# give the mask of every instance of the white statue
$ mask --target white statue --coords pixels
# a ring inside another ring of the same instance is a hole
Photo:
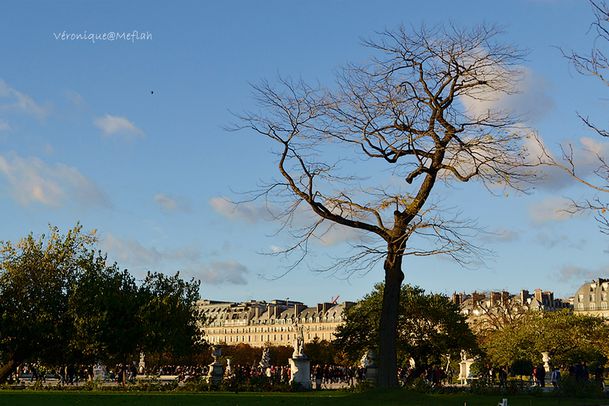
[[[360,366],[364,368],[373,367],[375,366],[376,360],[376,355],[373,350],[367,350],[362,357],[360,361]]]
[[[465,350],[461,350],[460,353],[461,358],[461,362],[463,362],[467,360],[468,359],[467,355],[467,351]]]
[[[296,337],[293,344],[294,350],[293,355],[292,353],[292,358],[298,358],[304,356],[304,327],[298,324],[297,321],[293,323],[293,328],[296,333]]]
[[[145,370],[145,354],[142,352],[141,351],[138,367],[138,373],[140,374],[144,374]]]
[[[262,351],[262,355],[261,360],[259,364],[260,367],[265,370],[270,367],[270,351],[269,347],[264,347]]]
[[[226,365],[225,370],[224,372],[225,376],[230,376],[232,375],[232,371],[231,362],[230,358],[226,358]]]

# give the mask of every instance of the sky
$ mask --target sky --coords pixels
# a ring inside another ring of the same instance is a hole
[[[384,278],[381,265],[366,272],[327,273],[315,271],[345,251],[353,241],[350,232],[335,233],[312,243],[309,258],[285,275],[289,259],[264,254],[288,245],[287,235],[277,232],[279,225],[269,219],[262,201],[233,206],[260,183],[277,176],[272,144],[249,131],[228,132],[236,114],[256,107],[250,86],[263,80],[276,81],[280,75],[332,86],[336,71],[347,63],[364,61],[372,55],[361,43],[384,29],[419,25],[472,27],[484,23],[502,27],[501,40],[527,50],[521,92],[505,102],[528,114],[525,125],[537,132],[551,151],[564,142],[604,153],[608,147],[581,123],[577,112],[606,121],[607,89],[596,79],[579,75],[562,55],[561,50],[589,51],[595,40],[592,8],[584,0],[516,0],[500,2],[476,1],[327,1],[129,1],[7,1],[3,1],[0,25],[0,240],[15,241],[31,232],[38,236],[54,224],[65,231],[79,222],[87,230],[96,230],[100,250],[139,278],[148,270],[200,279],[202,298],[231,301],[289,299],[310,304],[332,300],[358,300]],[[405,281],[430,291],[450,294],[456,291],[541,289],[554,291],[556,296],[569,297],[587,280],[609,275],[608,241],[590,215],[571,216],[560,210],[568,199],[592,199],[597,195],[558,173],[550,173],[528,193],[491,193],[474,182],[439,190],[439,197],[488,230],[476,243],[494,252],[482,263],[466,269],[443,257],[407,257],[404,262]],[[581,155],[583,170],[590,172],[589,159]]]

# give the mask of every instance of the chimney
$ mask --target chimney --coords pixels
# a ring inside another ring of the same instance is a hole
[[[491,307],[497,305],[497,303],[501,298],[501,296],[500,292],[497,292],[494,291],[490,292],[490,303]]]
[[[526,290],[522,289],[520,295],[521,302],[524,306],[524,304],[527,304],[528,300],[529,294],[528,290]]]

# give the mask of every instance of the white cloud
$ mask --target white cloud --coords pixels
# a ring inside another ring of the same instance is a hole
[[[573,179],[563,170],[555,166],[543,165],[536,167],[536,174],[538,181],[535,185],[542,189],[556,191],[567,187],[573,184]],[[531,133],[524,141],[524,147],[527,158],[527,162],[532,165],[538,165],[542,162],[548,162],[548,158],[553,159],[557,159],[539,136]],[[547,158],[545,154],[551,155]]]
[[[116,261],[122,266],[138,268],[148,268],[159,271],[169,269],[172,273],[179,270],[186,276],[199,279],[204,283],[213,285],[228,284],[242,285],[247,283],[246,279],[248,268],[237,261],[230,260],[205,263],[201,261],[201,251],[193,247],[183,247],[172,249],[161,249],[154,247],[148,247],[135,240],[119,238],[110,233],[106,233],[100,240],[100,247],[108,253],[109,257]]]
[[[534,204],[529,207],[529,214],[534,223],[538,224],[556,221],[563,221],[569,219],[575,215],[571,211],[572,203],[571,201],[567,199],[558,197],[549,197]]]
[[[280,253],[284,251],[286,249],[276,245],[271,245],[269,246],[270,252],[277,254],[275,253]]]
[[[154,247],[146,247],[136,240],[124,239],[117,237],[110,233],[106,233],[100,241],[102,248],[110,254],[119,262],[131,266],[157,266],[164,262],[180,261],[195,262],[200,260],[201,254],[200,250],[190,247],[184,247],[176,249],[164,250],[160,250]]]
[[[234,221],[242,221],[247,223],[254,224],[260,221],[273,221],[278,215],[279,210],[269,205],[259,205],[253,202],[249,202],[236,204],[223,197],[213,197],[209,202],[213,209],[224,217]],[[334,223],[330,221],[324,221],[315,231],[310,241],[315,241],[324,246],[331,246],[340,244],[346,242],[361,241],[363,237],[364,233],[360,230]],[[306,204],[301,204],[293,211],[289,226],[294,229],[305,228],[315,223],[319,218]],[[271,249],[272,253],[277,250]]]
[[[159,193],[154,196],[153,200],[157,203],[162,210],[166,212],[178,212],[176,211],[186,212],[190,211],[190,206],[187,202],[182,199],[175,198],[162,193]]]
[[[506,114],[518,116],[527,122],[533,122],[539,119],[553,107],[553,102],[548,95],[548,85],[543,77],[524,67],[519,67],[520,76],[512,88],[505,88],[506,83],[493,83],[494,86],[508,91],[489,90],[472,95],[464,95],[459,97],[471,119],[491,114]],[[503,72],[489,72],[488,76],[500,80],[507,73]]]
[[[100,241],[100,246],[122,265],[145,266],[156,265],[161,262],[163,255],[155,248],[146,248],[136,240],[126,240],[118,238],[108,232]]]
[[[15,154],[7,156],[0,155],[0,173],[7,181],[11,195],[20,204],[25,206],[34,203],[58,207],[63,205],[70,201],[76,201],[82,204],[94,206],[105,206],[109,204],[103,192],[90,180],[80,173],[77,169],[61,163],[49,164],[35,157],[21,157]]]
[[[602,268],[595,270],[588,269],[577,266],[571,265],[567,265],[560,270],[558,279],[563,282],[567,282],[571,281],[576,282],[581,285],[587,281],[591,280],[598,277],[604,277],[608,275],[609,271],[607,268]]]
[[[194,276],[200,278],[202,282],[213,285],[226,284],[242,285],[247,284],[246,276],[248,275],[249,271],[246,266],[236,261],[224,261],[222,262],[214,262],[208,265],[202,267],[196,271]]]
[[[32,115],[39,119],[45,118],[49,114],[50,108],[47,106],[43,106],[35,101],[33,98],[9,86],[4,80],[0,79],[0,110],[17,111]]]
[[[593,181],[598,180],[604,183],[603,179],[598,178],[598,173],[604,176],[603,172],[596,170],[602,165],[601,160],[605,162],[609,162],[609,142],[604,142],[600,140],[587,137],[581,137],[578,143],[571,144],[572,150],[572,158],[576,174],[580,178]],[[561,152],[554,152],[547,146],[542,138],[537,135],[530,135],[525,141],[525,147],[529,163],[534,164],[541,162],[557,162],[563,165],[570,170],[569,164],[562,159]],[[537,167],[538,176],[540,180],[539,187],[543,189],[556,191],[571,186],[577,181],[564,170],[554,165],[547,165]],[[569,151],[570,147],[567,145],[564,146],[565,151]]]
[[[216,212],[229,219],[232,220],[244,221],[252,224],[262,220],[270,221],[272,217],[269,207],[258,205],[252,202],[242,203],[236,204],[223,197],[214,197],[209,200],[209,203]]]
[[[109,136],[117,134],[121,135],[142,136],[144,135],[143,131],[141,130],[125,117],[115,116],[107,114],[105,116],[96,118],[93,123],[102,131],[104,135]]]
[[[360,230],[337,224],[328,224],[328,226],[316,231],[315,235],[317,236],[321,244],[325,246],[332,246],[347,242],[357,241],[361,241],[363,232]]]

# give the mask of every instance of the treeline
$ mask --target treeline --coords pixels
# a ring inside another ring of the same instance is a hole
[[[466,351],[468,356],[476,359],[476,369],[480,372],[501,369],[508,371],[513,375],[531,375],[534,367],[543,365],[543,353],[547,353],[551,368],[559,368],[566,372],[578,365],[586,365],[589,369],[601,374],[606,368],[609,357],[609,323],[598,317],[578,315],[567,309],[552,311],[525,311],[517,302],[488,309],[494,317],[501,319],[503,323],[485,324],[488,328],[473,331],[465,316],[460,313],[460,308],[445,295],[427,293],[421,288],[405,285],[401,289],[398,327],[396,341],[398,352],[398,365],[415,377],[435,367],[457,373],[462,350]],[[369,350],[377,351],[379,344],[379,320],[382,306],[383,284],[378,284],[373,291],[346,311],[344,324],[339,328],[334,346],[342,350],[349,362],[356,365]],[[488,317],[488,314],[480,314],[480,318]]]
[[[106,255],[95,249],[95,233],[84,233],[79,224],[63,235],[56,227],[50,227],[49,233],[37,238],[30,234],[16,243],[4,241],[0,245],[0,383],[4,382],[19,364],[26,362],[38,362],[49,365],[90,364],[100,362],[107,364],[126,363],[137,360],[142,352],[158,359],[164,356],[174,359],[198,352],[203,344],[199,313],[196,306],[199,295],[199,281],[184,281],[177,273],[173,276],[149,272],[140,283],[126,270],[121,270],[116,263],[108,263]]]

